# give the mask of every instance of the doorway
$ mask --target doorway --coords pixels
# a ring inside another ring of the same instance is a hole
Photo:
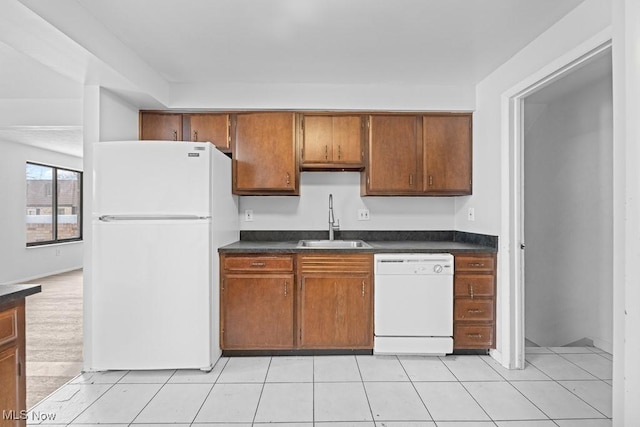
[[[568,72],[522,98],[521,105],[521,241],[526,242],[526,248],[522,253],[522,275],[524,286],[524,338],[529,351],[533,345],[550,348],[583,347],[596,348],[611,353],[613,346],[613,254],[613,115],[611,53],[610,47],[585,60]]]

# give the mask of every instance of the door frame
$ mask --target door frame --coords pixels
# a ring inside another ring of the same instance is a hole
[[[520,246],[525,244],[524,237],[524,128],[523,105],[526,97],[556,81],[597,56],[612,49],[611,31],[604,31],[585,43],[543,68],[502,95],[503,137],[503,155],[502,166],[505,176],[509,176],[509,184],[503,190],[503,194],[507,193],[502,208],[503,217],[509,220],[503,222],[502,235],[506,237],[509,259],[503,270],[504,277],[508,278],[509,288],[508,295],[509,315],[507,327],[502,330],[509,334],[509,345],[502,363],[513,369],[525,369],[525,313],[524,252]]]

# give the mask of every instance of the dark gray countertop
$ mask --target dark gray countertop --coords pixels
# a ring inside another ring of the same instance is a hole
[[[447,253],[466,252],[497,252],[497,248],[476,244],[447,241],[366,241],[372,248],[350,248],[346,249],[334,248],[329,249],[305,248],[297,248],[298,241],[253,241],[241,240],[219,248],[219,253],[325,253],[330,252],[334,253],[338,252],[359,253],[438,253],[443,252]]]
[[[0,305],[3,305],[12,302],[16,300],[22,299],[30,295],[41,292],[41,286],[36,284],[35,285],[31,284],[32,285],[0,285]]]

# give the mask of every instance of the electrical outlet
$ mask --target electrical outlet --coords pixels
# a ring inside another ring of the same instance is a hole
[[[475,221],[475,213],[474,208],[470,207],[472,208],[468,208],[468,218],[467,216],[468,221]]]
[[[245,221],[248,222],[252,222],[254,218],[253,210],[246,210],[244,211],[245,217]]]
[[[368,209],[359,209],[358,212],[358,220],[361,221],[366,221],[370,220],[370,214]]]

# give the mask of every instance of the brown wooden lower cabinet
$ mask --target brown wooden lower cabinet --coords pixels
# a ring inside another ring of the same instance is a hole
[[[255,350],[294,349],[294,288],[293,256],[227,256],[221,255],[221,349],[226,350]]]
[[[316,254],[271,256],[244,254],[221,254],[221,349],[227,351],[245,350],[336,349],[352,350],[373,348],[373,256],[369,254],[323,255]]]
[[[495,253],[462,253],[454,255],[455,261],[454,288],[454,349],[487,349],[496,348],[496,339],[495,335],[496,327],[495,317],[496,309],[496,294]]]
[[[26,425],[25,415],[26,405],[26,377],[24,368],[25,364],[25,301],[24,299],[0,306],[0,383],[1,387],[0,398],[0,425],[10,427]]]
[[[299,310],[300,315],[299,330],[299,347],[306,349],[363,349],[372,348],[371,283],[370,276],[363,274],[352,276],[337,272],[317,275],[303,273],[300,287]]]

